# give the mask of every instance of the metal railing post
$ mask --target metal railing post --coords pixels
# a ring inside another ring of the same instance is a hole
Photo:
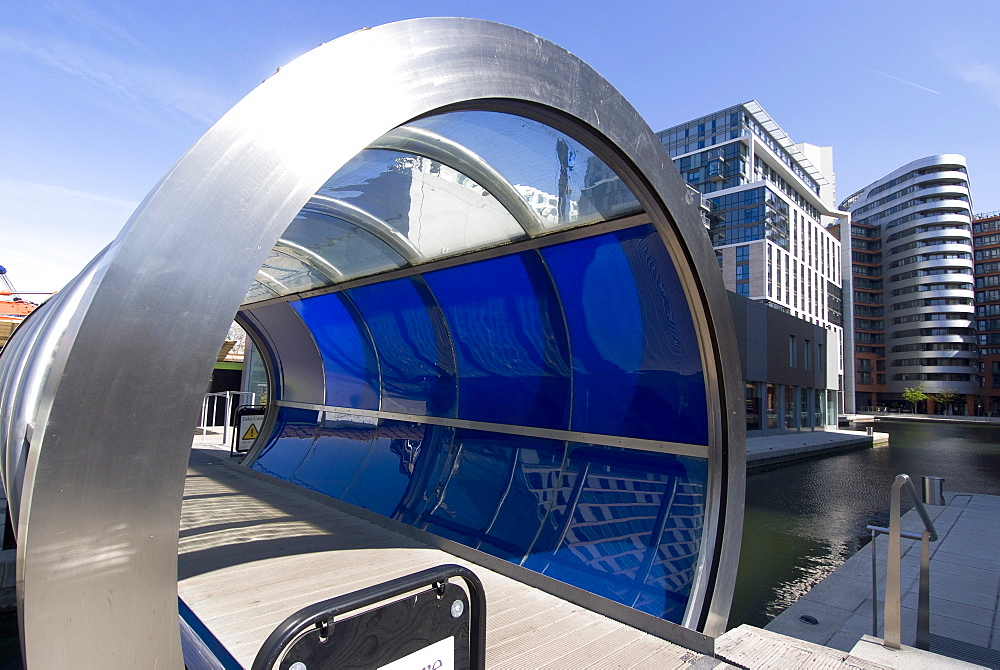
[[[901,537],[921,540],[921,556],[917,619],[916,648],[927,650],[929,646],[929,563],[930,557],[929,542],[939,539],[936,530],[909,476],[902,474],[896,476],[891,490],[890,511],[890,525],[888,529],[872,526],[867,527],[873,532],[888,533],[887,568],[887,578],[884,608],[884,625],[883,646],[897,650],[901,648],[901,602],[900,598],[901,580]],[[901,490],[905,487],[924,526],[924,531],[920,534],[901,530]],[[875,585],[874,566],[874,549],[873,545],[873,589]]]
[[[930,532],[924,529],[921,540],[921,557],[918,600],[917,625],[915,647],[924,650],[929,650],[929,632],[930,624],[929,601],[929,571],[930,551],[929,547],[930,537]]]
[[[900,491],[903,484],[901,478],[897,476],[891,489],[890,508],[890,519],[887,554],[887,578],[884,607],[884,629],[883,642],[884,646],[897,650],[901,648],[901,602],[900,598],[901,580],[901,544]]]
[[[877,532],[874,528],[868,527],[871,531],[872,571],[872,636],[877,638],[878,632],[878,620],[877,573],[876,544]]]

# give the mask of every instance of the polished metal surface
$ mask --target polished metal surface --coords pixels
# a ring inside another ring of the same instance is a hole
[[[884,623],[883,644],[888,648],[901,649],[901,536],[913,538],[913,534],[901,532],[901,491],[905,488],[924,526],[919,538],[922,544],[918,601],[916,647],[927,650],[929,635],[929,542],[939,539],[936,530],[909,476],[904,474],[898,474],[891,488],[890,509],[890,525],[888,530],[887,573],[884,608]],[[874,533],[885,530],[877,527],[869,527]]]
[[[185,469],[203,392],[221,343],[252,281],[286,227],[330,176],[377,138],[418,116],[446,108],[500,109],[539,120],[591,145],[637,195],[675,258],[690,261],[680,269],[702,343],[712,417],[708,514],[695,591],[684,624],[713,634],[724,630],[737,566],[744,488],[742,383],[722,279],[693,199],[656,137],[635,111],[603,78],[571,54],[529,33],[474,19],[419,19],[356,32],[322,46],[287,65],[240,102],[200,139],[147,196],[92,274],[79,280],[82,296],[51,329],[51,347],[21,355],[51,371],[36,383],[38,401],[3,399],[17,408],[36,406],[18,522],[18,594],[28,668],[182,668],[176,592],[178,527]],[[301,402],[322,402],[315,375],[298,365],[280,370]]]

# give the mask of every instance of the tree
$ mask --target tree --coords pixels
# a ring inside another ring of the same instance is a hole
[[[931,396],[935,403],[941,403],[945,408],[945,414],[950,416],[952,408],[952,404],[958,400],[959,394],[952,389],[945,389],[936,393]]]
[[[904,400],[912,404],[913,409],[913,413],[916,413],[917,403],[925,401],[928,399],[928,395],[924,391],[924,387],[922,383],[917,386],[909,388],[905,388],[902,394]]]

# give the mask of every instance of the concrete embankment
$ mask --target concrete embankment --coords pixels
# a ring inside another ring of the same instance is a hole
[[[876,432],[871,435],[860,431],[830,429],[807,432],[791,433],[747,438],[747,469],[751,470],[782,463],[858,449],[889,445],[889,434]]]

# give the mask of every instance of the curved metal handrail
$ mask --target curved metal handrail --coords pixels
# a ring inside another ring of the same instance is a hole
[[[895,477],[891,490],[890,509],[890,524],[888,529],[874,526],[867,526],[872,533],[873,583],[873,635],[877,635],[877,623],[875,557],[874,539],[878,533],[888,534],[885,598],[883,618],[884,622],[883,645],[896,650],[901,649],[901,537],[921,540],[921,557],[917,620],[916,647],[925,650],[929,648],[929,542],[938,540],[937,531],[910,477],[904,473]],[[901,530],[901,491],[905,488],[924,526],[924,530],[919,534]]]

